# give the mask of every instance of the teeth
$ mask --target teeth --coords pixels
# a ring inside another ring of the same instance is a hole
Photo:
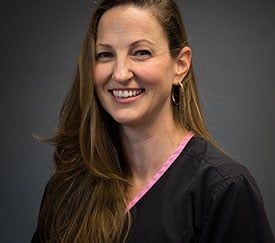
[[[142,93],[142,92],[141,88],[140,90],[113,90],[112,93],[115,97],[120,98],[124,98],[133,97],[138,95]]]

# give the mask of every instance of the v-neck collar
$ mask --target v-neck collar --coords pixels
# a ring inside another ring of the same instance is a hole
[[[128,204],[126,208],[126,212],[130,210],[137,202],[141,200],[144,196],[156,183],[165,173],[168,169],[174,162],[183,150],[187,144],[194,135],[194,134],[190,132],[186,134],[180,143],[175,150],[163,164],[160,169],[159,169],[155,175],[147,184],[140,193],[131,200]]]

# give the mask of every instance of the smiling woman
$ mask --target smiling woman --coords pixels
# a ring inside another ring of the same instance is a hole
[[[133,124],[137,130],[137,125],[142,126],[152,125],[152,123],[161,124],[165,127],[175,127],[172,113],[171,98],[171,90],[173,85],[178,85],[184,78],[189,71],[191,60],[191,50],[186,45],[176,59],[171,57],[167,40],[166,35],[158,21],[148,8],[147,10],[137,8],[133,6],[119,6],[111,9],[103,15],[98,24],[96,47],[96,53],[95,74],[94,78],[97,94],[101,104],[108,113],[120,124],[127,125],[128,129]]]
[[[200,107],[191,60],[192,52],[187,40],[179,10],[173,0],[104,0],[97,4],[84,42],[74,83],[61,111],[58,129],[53,139],[44,140],[56,146],[54,155],[56,171],[48,183],[43,196],[37,227],[31,242],[131,242],[156,243],[166,242],[181,243],[196,242],[204,243],[235,242],[266,243],[273,242],[273,236],[265,214],[260,192],[255,181],[246,168],[223,153],[218,147],[207,131]]]

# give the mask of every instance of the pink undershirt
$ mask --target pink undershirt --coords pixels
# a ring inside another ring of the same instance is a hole
[[[194,134],[190,132],[185,135],[183,139],[177,147],[176,149],[169,157],[164,163],[161,168],[160,168],[156,174],[152,179],[136,197],[129,202],[127,208],[126,207],[126,212],[128,211],[142,198],[153,186],[161,177],[168,169],[173,163],[177,158],[191,138],[195,135]]]

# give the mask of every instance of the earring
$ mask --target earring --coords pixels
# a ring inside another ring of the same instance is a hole
[[[184,93],[184,89],[182,81],[181,83],[180,81],[178,86],[176,86],[176,87],[180,86],[179,93],[177,96],[176,94],[178,101],[176,100],[175,95],[175,90],[174,86],[171,94],[171,98],[173,102],[176,106],[179,106],[181,104],[181,100],[180,96],[181,98],[181,92],[182,94]]]

